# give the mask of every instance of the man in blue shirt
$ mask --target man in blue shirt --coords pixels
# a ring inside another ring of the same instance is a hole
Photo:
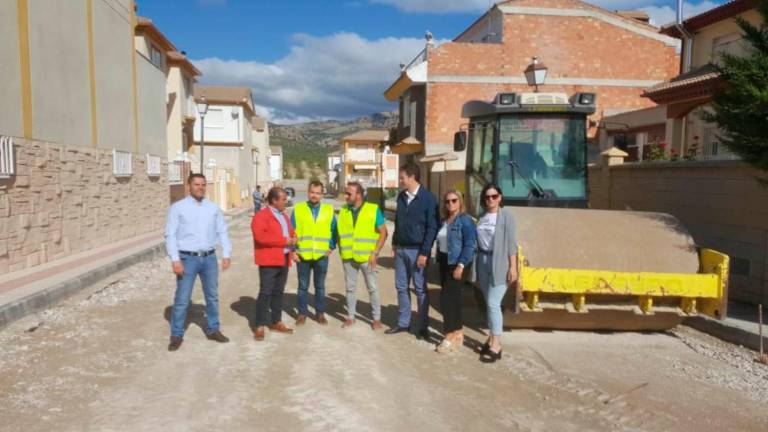
[[[221,244],[223,256],[221,265],[223,270],[229,269],[232,248],[223,214],[217,205],[205,198],[206,178],[201,174],[191,174],[188,180],[190,195],[172,205],[168,215],[165,234],[167,252],[172,262],[173,271],[177,277],[177,285],[171,315],[171,333],[169,351],[175,351],[182,345],[188,306],[196,278],[200,276],[205,299],[207,324],[205,332],[208,339],[222,343],[230,341],[220,332],[218,290],[218,264],[215,248],[217,244]]]

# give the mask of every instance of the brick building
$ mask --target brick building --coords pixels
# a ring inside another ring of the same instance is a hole
[[[597,119],[603,116],[653,106],[652,102],[640,96],[645,89],[669,79],[677,73],[679,60],[676,54],[677,39],[659,33],[657,28],[648,24],[643,14],[608,11],[577,0],[509,0],[497,4],[451,42],[436,47],[429,38],[425,48],[402,72],[384,94],[388,100],[400,102],[400,121],[396,142],[408,139],[411,144],[393,147],[393,151],[401,154],[405,160],[419,160],[426,155],[431,162],[443,161],[432,167],[428,183],[436,183],[440,171],[445,168],[449,185],[459,182],[465,163],[464,154],[452,154],[453,134],[468,120],[460,118],[462,105],[469,100],[491,100],[501,91],[530,92],[523,73],[535,55],[549,68],[547,82],[539,91],[572,93],[593,92],[597,94]],[[597,131],[593,128],[589,137],[594,137]],[[421,145],[413,146],[414,137]]]

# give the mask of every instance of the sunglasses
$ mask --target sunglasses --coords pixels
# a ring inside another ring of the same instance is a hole
[[[444,204],[450,204],[448,203],[454,204],[458,202],[459,201],[458,198],[455,198],[451,199],[446,199],[444,200]]]
[[[484,198],[486,200],[495,200],[499,198],[501,196],[498,194],[487,194],[489,195],[485,195]]]

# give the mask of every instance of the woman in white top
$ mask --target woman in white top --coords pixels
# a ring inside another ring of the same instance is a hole
[[[451,352],[463,344],[462,293],[462,288],[465,282],[465,267],[469,267],[473,260],[476,248],[476,232],[472,218],[465,213],[462,194],[456,190],[449,190],[444,195],[441,209],[442,225],[437,235],[437,255],[441,284],[440,301],[443,318],[443,326],[444,340],[437,346],[437,351],[441,353]]]
[[[488,362],[493,362],[501,358],[502,351],[500,338],[503,327],[503,318],[501,310],[501,303],[508,287],[516,282],[518,278],[517,265],[517,244],[515,234],[515,222],[511,213],[502,211],[501,204],[503,194],[500,187],[494,184],[486,184],[481,193],[481,206],[485,210],[477,224],[478,247],[475,270],[476,280],[485,298],[487,309],[488,325],[490,333],[488,339],[483,346],[481,360]]]

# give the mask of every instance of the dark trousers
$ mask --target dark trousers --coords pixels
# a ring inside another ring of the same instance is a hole
[[[262,326],[271,325],[281,321],[284,290],[286,284],[289,266],[288,268],[287,261],[285,266],[259,266],[260,289],[256,303],[255,324],[257,327]]]
[[[438,257],[439,271],[441,284],[440,299],[443,318],[443,329],[445,333],[461,330],[463,326],[462,305],[463,298],[462,293],[462,289],[464,282],[464,277],[468,271],[465,267],[461,281],[457,280],[453,277],[453,273],[457,266],[448,264],[447,255],[438,251]]]

